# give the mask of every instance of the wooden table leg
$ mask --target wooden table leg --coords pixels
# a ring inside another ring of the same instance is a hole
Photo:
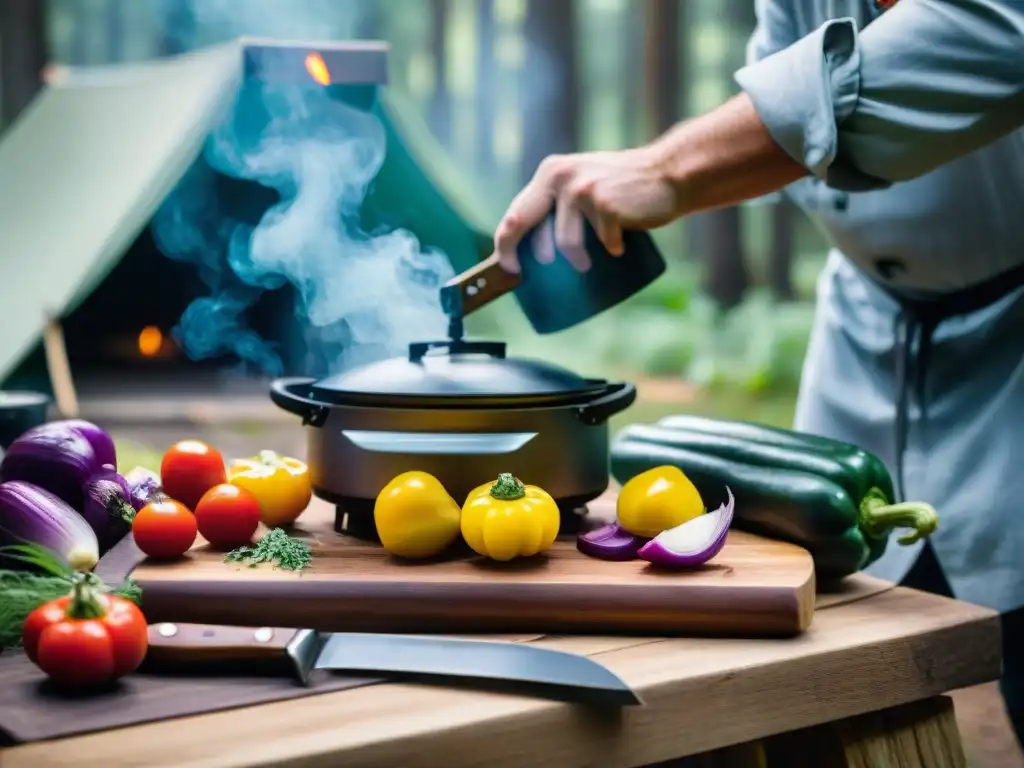
[[[665,768],[966,768],[967,764],[954,715],[952,700],[944,696],[772,737],[761,742],[741,745],[661,764]]]
[[[904,768],[966,768],[966,759],[955,719],[952,700],[946,696],[930,699],[768,739],[765,746],[768,768],[834,768],[883,768],[889,766]]]

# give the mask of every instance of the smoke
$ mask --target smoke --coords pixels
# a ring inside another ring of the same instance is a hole
[[[446,324],[438,299],[438,286],[452,274],[446,256],[423,249],[411,233],[400,230],[367,233],[359,227],[360,207],[385,159],[386,130],[375,115],[345,103],[320,86],[244,82],[229,118],[215,128],[205,147],[203,162],[194,166],[162,206],[152,224],[158,247],[169,257],[193,263],[210,293],[193,301],[183,314],[176,332],[184,351],[195,360],[231,353],[274,376],[285,369],[279,350],[248,326],[245,316],[264,293],[291,284],[298,298],[296,308],[308,355],[301,367],[334,371],[403,353],[409,342],[444,333]],[[177,6],[181,34],[209,42],[245,35],[308,39],[350,38],[360,29],[362,4],[340,0],[301,3],[296,0],[197,0],[190,6]],[[216,174],[255,182],[276,192],[280,200],[248,219],[226,201]],[[192,9],[183,17],[181,7]]]
[[[377,0],[150,0],[162,24],[162,36],[172,49],[187,50],[199,46],[245,36],[311,40],[350,39],[364,37]],[[139,0],[121,0],[134,3]]]

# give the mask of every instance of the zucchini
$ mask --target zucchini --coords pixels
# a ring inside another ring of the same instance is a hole
[[[734,441],[770,446],[776,446],[828,455],[848,466],[851,471],[861,475],[868,486],[878,488],[886,498],[892,501],[896,500],[893,480],[887,467],[879,457],[853,444],[826,437],[750,422],[717,419],[688,415],[670,415],[658,421],[657,426],[669,430],[714,436],[732,445]]]

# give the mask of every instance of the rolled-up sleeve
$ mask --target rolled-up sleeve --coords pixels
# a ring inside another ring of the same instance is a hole
[[[1024,0],[902,0],[860,32],[852,19],[832,20],[805,37],[737,71],[736,81],[750,97],[771,135],[788,154],[835,188],[853,190],[876,188],[920,175],[1003,136],[1024,123]]]

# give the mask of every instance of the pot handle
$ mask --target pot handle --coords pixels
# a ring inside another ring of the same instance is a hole
[[[637,394],[636,387],[630,383],[623,382],[610,385],[604,395],[578,408],[577,413],[578,418],[586,425],[597,425],[605,422],[611,417],[627,408],[635,401]]]
[[[322,426],[325,422],[329,413],[329,407],[296,393],[297,389],[310,386],[316,380],[306,377],[288,377],[274,380],[270,386],[270,397],[273,403],[285,411],[301,417],[303,425],[318,427]]]
[[[449,355],[464,354],[480,354],[500,359],[506,357],[506,344],[502,342],[480,341],[467,341],[459,339],[449,339],[444,341],[426,342],[414,342],[409,344],[409,361],[415,363],[420,363],[427,354],[436,349],[445,349]]]

